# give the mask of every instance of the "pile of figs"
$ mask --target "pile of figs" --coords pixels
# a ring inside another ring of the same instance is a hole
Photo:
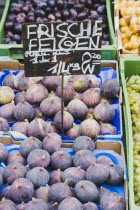
[[[10,129],[7,122],[17,121],[11,128],[12,131],[17,131],[22,133],[26,136],[33,136],[42,140],[46,134],[51,132],[60,134],[62,129],[61,96],[62,87],[61,82],[61,76],[56,76],[48,77],[50,76],[40,77],[25,77],[24,73],[23,71],[15,76],[11,72],[4,78],[3,85],[0,89],[0,104],[2,105],[0,108],[0,131],[7,131]],[[88,136],[95,139],[98,135],[105,133],[116,134],[116,128],[111,123],[115,116],[115,110],[112,104],[118,97],[120,88],[119,83],[117,79],[107,79],[101,85],[101,79],[95,75],[73,75],[69,76],[65,76],[64,80],[63,93],[64,106],[63,119],[64,130],[66,135],[71,138],[75,138],[81,135]],[[79,123],[81,124],[75,124],[75,122]]]
[[[0,209],[8,209],[13,210],[18,209],[22,210],[37,209],[50,210],[48,209],[61,210],[83,210],[90,209],[97,210],[99,205],[101,210],[110,210],[114,209],[125,210],[126,208],[125,200],[117,193],[111,191],[101,185],[105,184],[113,186],[118,186],[123,184],[124,180],[124,170],[119,166],[114,164],[112,160],[109,157],[102,155],[95,157],[94,153],[95,145],[92,139],[86,136],[81,136],[76,139],[73,145],[73,152],[69,154],[65,148],[65,150],[61,149],[61,137],[55,133],[50,133],[44,138],[42,143],[38,138],[30,137],[26,139],[20,144],[19,149],[8,152],[7,147],[0,143],[0,162],[4,162],[5,168],[0,167],[0,186],[5,185],[0,192]]]

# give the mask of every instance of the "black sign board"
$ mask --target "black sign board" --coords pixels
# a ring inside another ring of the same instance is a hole
[[[100,73],[101,51],[101,42],[102,30],[101,21],[83,21],[81,22],[70,22],[32,23],[23,24],[23,43],[24,57],[25,71],[25,75],[29,77],[32,76],[44,76],[49,75],[51,76],[55,75],[86,74],[91,74]]]

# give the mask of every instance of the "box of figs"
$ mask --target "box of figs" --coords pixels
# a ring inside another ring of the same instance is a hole
[[[120,141],[122,138],[122,133],[121,98],[121,89],[119,81],[118,69],[118,65],[116,61],[102,61],[101,64],[100,74],[88,75],[78,75],[64,76],[63,97],[63,125],[64,135],[62,139],[72,143],[77,137],[81,135],[90,137],[96,141],[96,138],[103,140],[113,140]],[[0,105],[0,131],[7,132],[20,132],[24,136],[18,139],[23,139],[29,136],[33,136],[41,140],[49,133],[57,133],[62,136],[62,108],[61,99],[62,88],[61,84],[62,80],[61,76],[30,77],[25,77],[24,70],[18,70],[20,69],[24,69],[24,66],[19,64],[18,61],[0,61]]]
[[[122,143],[117,141],[105,141],[97,140],[95,144],[92,140],[90,143],[90,148],[86,149],[82,149],[81,144],[77,142],[72,144],[63,143],[57,147],[56,141],[62,141],[59,135],[51,140],[52,145],[48,144],[47,137],[45,141],[42,142],[33,137],[30,137],[18,144],[10,144],[15,142],[13,140],[10,136],[6,138],[5,144],[0,143],[0,208],[4,209],[5,206],[13,209],[22,208],[28,209],[41,207],[45,209],[66,209],[67,206],[71,206],[71,208],[79,209],[87,209],[92,208],[101,210],[103,209],[108,210],[112,205],[112,208],[124,210],[128,209],[127,192],[127,176],[125,162],[124,152]],[[80,142],[87,140],[88,145],[88,137],[81,136]]]

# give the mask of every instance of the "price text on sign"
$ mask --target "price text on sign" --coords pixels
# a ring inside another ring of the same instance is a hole
[[[26,76],[33,76],[58,75],[65,74],[63,75],[77,74],[91,74],[100,73],[101,51],[101,42],[102,30],[101,21],[85,21],[81,22],[75,22],[47,23],[43,23],[23,24],[23,44],[24,56],[25,72]]]

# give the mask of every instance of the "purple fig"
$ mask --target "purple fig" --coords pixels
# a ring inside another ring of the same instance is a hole
[[[56,128],[54,124],[54,122],[45,122],[47,123],[48,133],[59,133],[59,132]]]
[[[85,136],[80,136],[78,137],[77,137],[73,143],[73,147],[72,145],[73,150],[75,153],[80,150],[85,149],[92,151],[94,151],[95,147],[94,141],[89,137]]]
[[[87,75],[89,80],[89,88],[99,88],[100,86],[100,79],[94,75]]]
[[[5,132],[9,131],[9,126],[8,122],[5,118],[1,117],[0,118],[0,131],[4,131]]]
[[[97,205],[89,201],[89,202],[84,204],[83,206],[83,210],[98,210],[98,209]]]
[[[87,107],[91,107],[95,106],[99,104],[101,99],[100,92],[98,88],[91,88],[87,90],[82,94],[82,98],[81,99],[84,104],[86,104]]]
[[[93,182],[94,184],[99,185],[104,184],[102,183],[106,182],[109,177],[109,166],[107,165],[99,164],[95,164],[93,161],[88,169],[87,168],[86,175],[86,179]]]
[[[0,209],[2,210],[6,209],[5,210],[9,209],[7,210],[17,210],[16,204],[10,200],[9,200],[5,198],[3,198],[0,202]]]
[[[109,165],[109,176],[107,180],[107,184],[114,186],[116,186],[121,185],[124,181],[124,170],[119,166],[112,163]]]
[[[104,80],[106,81],[102,84],[100,89],[101,93],[102,96],[108,98],[115,98],[119,96],[120,87],[119,83],[117,79],[106,79],[108,80]]]
[[[10,87],[6,86],[1,86],[0,89],[0,104],[5,104],[9,103],[13,100],[15,96],[13,91]]]
[[[27,102],[23,100],[17,104],[14,109],[14,115],[17,120],[21,121],[26,120],[24,119],[31,120],[33,118],[34,114],[34,110],[32,106]]]
[[[15,119],[14,116],[14,107],[15,109],[14,101],[11,102],[0,107],[0,117],[2,117],[8,120],[9,122],[14,120]]]
[[[3,178],[1,174],[0,177],[0,188],[3,184]]]
[[[32,104],[37,103],[41,103],[46,97],[47,99],[48,94],[48,90],[45,88],[46,87],[40,84],[35,84],[33,85],[32,85],[27,89],[26,94],[26,98],[28,102]]]
[[[58,203],[56,202],[52,202],[48,204],[49,208],[49,210],[58,210]]]
[[[33,196],[34,192],[34,188],[32,183],[27,179],[23,178],[18,178],[20,179],[17,179],[12,183],[11,188],[11,192],[15,192],[13,193],[11,193],[12,200],[17,203],[19,203],[23,201],[26,202],[30,201]]]
[[[26,101],[26,93],[27,92],[24,91],[16,93],[15,98],[15,104],[17,104],[23,100]]]
[[[42,185],[41,187],[35,190],[34,197],[38,199],[41,199],[48,203],[49,199],[48,198],[48,193],[49,187],[45,186],[43,187]]]
[[[75,94],[76,96],[76,93],[74,89],[71,85],[64,85],[63,88],[63,98],[64,104],[68,104],[72,99],[73,101]],[[58,96],[60,98],[62,98],[62,86],[58,86],[58,88],[57,88],[55,93],[57,97]]]
[[[15,77],[10,71],[9,74],[4,78],[3,82],[3,86],[7,86],[13,89],[15,89],[14,82]]]
[[[51,165],[54,169],[58,169],[61,168],[59,169],[64,170],[70,167],[71,167],[72,163],[72,156],[68,153],[64,151],[57,151],[51,155]]]
[[[83,119],[87,116],[88,110],[87,106],[81,101],[78,99],[74,99],[68,103],[67,110],[70,114],[71,113],[72,116],[77,119]]]
[[[79,135],[80,137],[80,125],[78,124],[73,123],[72,129],[71,127],[66,133],[67,136],[71,138],[75,138],[74,139],[78,137]]]
[[[15,88],[22,91],[25,90],[31,85],[29,80],[26,76],[25,78],[25,74],[26,73],[22,72],[20,73],[15,76],[14,83]]]
[[[49,178],[49,174],[47,170],[42,167],[36,167],[34,168],[29,171],[28,172],[26,176],[27,179],[31,181],[34,186],[34,187],[38,188],[42,186],[46,186],[47,182],[48,184]]]
[[[47,117],[44,115],[43,114],[40,108],[39,107],[35,107],[34,110],[34,118],[39,118],[43,120],[46,120]]]
[[[45,210],[49,210],[48,204],[44,201],[41,199],[37,199],[33,197],[32,200],[33,201],[31,201],[26,205],[25,210],[30,210],[28,209],[32,210],[36,210],[40,209]]]
[[[61,100],[60,98],[56,96],[52,96],[52,97],[47,98],[42,101],[40,105],[40,108],[43,114],[49,117],[50,117],[54,116],[57,112],[61,110]]]
[[[19,122],[18,122],[14,124],[13,125],[11,128],[12,131],[16,131],[21,133],[25,135],[26,136],[28,136],[28,129],[29,123],[27,119],[23,120],[25,121]]]
[[[45,137],[48,132],[47,123],[43,120],[39,118],[35,118],[34,120],[30,122],[28,129],[28,136],[33,136],[37,138],[42,139]]]
[[[57,151],[61,148],[61,144],[62,142],[61,138],[58,134],[54,133],[48,133],[44,139],[43,142],[43,149],[45,150],[50,154],[52,154]]]
[[[4,188],[3,189],[1,193],[1,197],[3,198],[3,197],[10,200],[11,198],[11,186],[7,186]]]
[[[95,107],[94,112],[94,116],[97,121],[106,123],[112,121],[114,119],[115,115],[115,111],[112,105],[111,105],[107,103],[101,103]]]
[[[95,184],[90,181],[86,180],[81,180],[83,181],[79,181],[75,186],[75,192],[76,196],[82,203],[86,203],[86,202],[90,201],[92,202],[96,200],[98,196],[98,190]]]
[[[113,163],[111,159],[108,157],[104,155],[99,156],[96,160],[96,163],[105,165],[109,165]]]
[[[47,168],[48,164],[49,166],[50,160],[50,156],[48,152],[42,149],[35,149],[29,153],[27,160],[27,162],[30,168],[38,167],[42,167]]]
[[[20,210],[25,210],[25,208],[27,204],[28,203],[24,203],[22,200],[22,203],[18,205],[17,204],[17,209]]]
[[[62,171],[60,169],[56,169],[58,170],[51,172],[53,173],[50,173],[49,185],[51,185],[55,184],[59,182],[62,182]]]
[[[100,132],[101,134],[105,133],[109,133],[113,135],[117,134],[116,133],[116,127],[115,127],[112,125],[108,123],[100,123]]]
[[[26,165],[26,159],[22,156],[20,152],[16,150],[12,151],[8,154],[7,162],[6,160],[7,165],[11,164],[12,163],[21,163],[22,165]]]
[[[101,209],[106,210],[118,209],[119,210],[125,210],[126,208],[126,203],[124,199],[117,193],[113,192],[109,192],[111,193],[105,194],[103,195],[100,200],[100,205]]]
[[[83,121],[80,125],[80,134],[86,136],[90,137],[91,138],[96,138],[100,133],[100,127],[97,121],[93,119],[87,119]]]
[[[76,92],[81,93],[87,89],[89,85],[89,81],[87,76],[85,75],[72,75],[69,79],[69,84],[73,86]]]
[[[73,116],[68,112],[67,111],[63,111],[63,126],[64,130],[69,130],[72,126],[74,122]],[[57,128],[60,130],[62,129],[62,118],[61,120],[62,116],[61,111],[57,112],[54,118],[54,124],[56,127]]]
[[[65,209],[70,210],[76,210],[74,209],[78,210],[82,210],[82,203],[77,199],[73,197],[67,197],[69,198],[65,198],[60,204],[59,203],[58,210],[67,210]]]
[[[88,150],[80,150],[77,152],[76,153],[73,158],[73,163],[75,167],[80,166],[82,166],[80,167],[84,170],[88,170],[87,169],[91,164],[91,162],[96,162],[96,159],[93,153],[94,152],[92,152]]]
[[[12,163],[10,164],[5,168],[3,176],[6,181],[11,184],[12,183],[17,179],[22,178],[24,178],[26,175],[27,171],[26,167],[19,163]]]
[[[62,202],[65,198],[70,197],[72,193],[70,187],[68,185],[68,180],[64,180],[66,181],[63,183],[57,183],[52,185],[49,189],[49,199],[55,202],[59,202],[58,203]]]
[[[106,188],[105,188],[101,186],[102,187],[98,188],[98,197],[96,201],[96,203],[100,204],[100,200],[102,197],[102,196],[106,195],[107,196],[111,191]]]
[[[0,143],[0,163],[4,161],[6,161],[6,160],[8,156],[8,152],[7,148],[4,144]]]
[[[21,142],[19,150],[21,154],[25,157],[27,157],[31,151],[33,151],[35,149],[42,149],[42,144],[39,139],[38,139],[34,137],[30,137],[26,139],[22,142]]]
[[[51,76],[46,76],[45,78],[44,76],[43,82],[44,86],[50,91],[52,90],[55,91],[60,84],[61,86],[61,76],[53,76],[49,77]]]
[[[80,166],[76,167],[71,167],[65,170],[62,174],[62,179],[64,182],[67,178],[69,182],[68,181],[68,185],[71,187],[74,187],[76,184],[78,182],[85,179],[85,171],[83,169],[82,170]]]

